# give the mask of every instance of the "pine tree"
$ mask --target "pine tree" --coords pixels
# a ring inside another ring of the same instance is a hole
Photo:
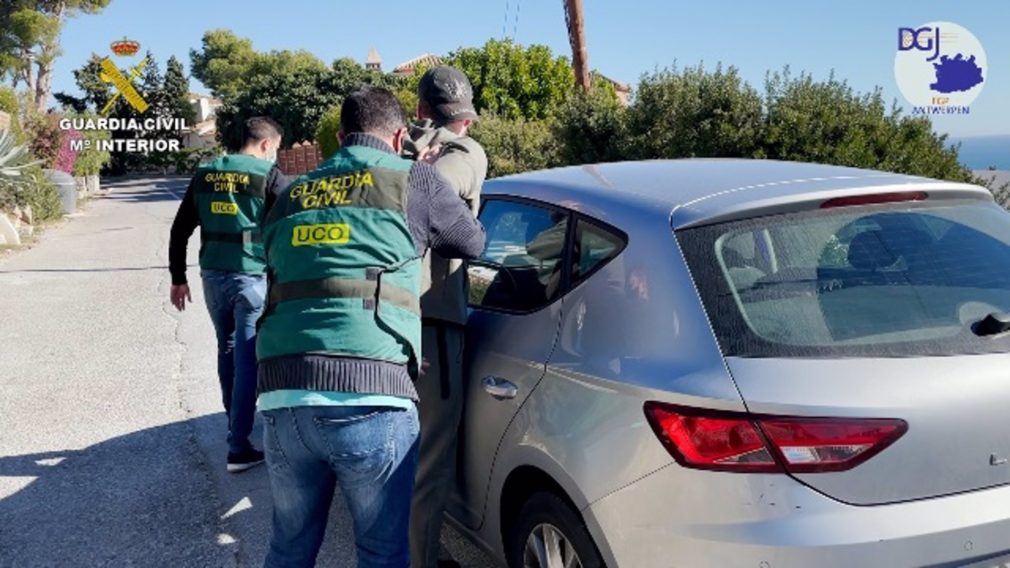
[[[152,53],[149,50],[146,54],[147,64],[142,73],[141,81],[133,83],[138,86],[138,91],[148,104],[150,108],[145,114],[151,113],[156,117],[160,117],[165,105],[163,100],[164,96],[163,85],[164,81],[157,62]]]
[[[182,65],[176,57],[172,56],[167,62],[166,71],[162,88],[162,99],[167,115],[173,118],[181,118],[186,120],[187,125],[192,126],[195,120],[195,112],[189,101],[189,82]]]

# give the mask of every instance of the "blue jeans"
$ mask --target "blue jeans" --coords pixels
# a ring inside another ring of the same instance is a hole
[[[229,422],[228,444],[230,453],[239,453],[253,448],[249,439],[253,427],[255,412],[257,372],[255,347],[256,339],[256,324],[263,311],[266,292],[266,280],[264,276],[244,273],[203,270],[201,273],[206,304],[216,332],[218,351],[217,364],[223,402]]]
[[[313,567],[324,536],[335,487],[339,483],[352,519],[359,568],[409,568],[408,528],[418,450],[419,424],[416,408],[409,410],[385,407],[345,406],[301,406],[264,411],[264,442],[274,504],[273,533],[265,567]]]

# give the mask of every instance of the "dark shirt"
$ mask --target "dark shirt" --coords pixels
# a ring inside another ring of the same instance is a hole
[[[186,284],[187,251],[188,241],[200,222],[199,215],[195,202],[193,192],[194,183],[192,178],[179,207],[170,231],[169,254],[169,267],[173,285]],[[265,202],[264,215],[268,207],[292,180],[284,175],[275,164],[268,175],[265,190]]]
[[[430,248],[446,258],[475,258],[482,253],[485,242],[484,228],[474,216],[464,201],[432,164],[419,162],[412,165],[409,175],[407,201],[407,221],[419,257]],[[385,394],[416,399],[417,395],[405,365],[365,359],[322,355],[305,354],[280,357],[259,361],[259,391],[283,389],[320,389],[317,385],[327,385],[327,390],[368,394]],[[350,134],[343,140],[346,146],[362,146],[393,153],[393,149],[379,138],[363,134]]]

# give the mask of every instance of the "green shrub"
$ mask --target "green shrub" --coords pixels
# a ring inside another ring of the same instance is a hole
[[[19,113],[19,102],[17,94],[15,90],[9,87],[0,87],[0,112],[6,113],[10,115],[10,129],[20,141],[22,135],[20,126]]]
[[[445,60],[445,64],[458,68],[466,74],[472,83],[475,105],[480,115],[489,114],[509,119],[544,120],[552,116],[556,109],[568,98],[575,84],[574,74],[567,58],[555,55],[548,47],[540,45],[525,46],[510,40],[490,39],[481,47],[460,48],[449,55]]]
[[[85,130],[81,132],[86,145],[79,154],[75,163],[72,174],[78,176],[98,175],[103,167],[112,159],[109,152],[97,149],[98,141],[112,139],[112,132],[103,130]],[[84,113],[76,116],[82,118],[98,118],[94,113]]]
[[[808,73],[792,78],[787,67],[783,72],[770,74],[766,82],[766,105],[765,130],[759,157],[840,165],[880,170],[961,182],[979,182],[970,170],[960,163],[957,149],[948,147],[945,135],[937,134],[928,118],[903,116],[900,109],[895,106],[888,110],[879,87],[870,93],[859,93],[832,75],[825,81],[815,81]]]
[[[169,159],[169,163],[174,167],[176,174],[193,174],[203,161],[217,156],[223,153],[223,149],[219,145],[214,147],[198,149],[184,148],[179,151],[171,153]]]
[[[419,99],[417,92],[406,88],[400,88],[393,91],[394,94],[400,103],[406,117],[411,120],[415,117]]]
[[[63,214],[62,203],[57,188],[47,177],[38,160],[31,156],[26,145],[16,144],[11,133],[0,131],[0,175],[0,209],[12,209],[16,206],[21,207],[30,206],[37,221],[45,221],[58,218]]]
[[[53,168],[59,157],[64,145],[65,133],[59,126],[59,116],[55,114],[33,114],[26,120],[25,131],[29,139],[33,155],[43,161],[45,168]]]
[[[30,175],[33,167],[38,165],[38,161],[33,158],[27,145],[16,141],[14,135],[7,131],[0,131],[0,208],[9,210],[24,203],[24,193],[34,181]]]
[[[315,134],[315,141],[319,144],[323,159],[328,159],[336,153],[340,146],[337,136],[340,126],[340,106],[334,106],[322,116]]]
[[[561,164],[560,145],[549,121],[544,120],[528,121],[523,119],[509,120],[485,114],[471,130],[470,135],[483,146],[489,161],[488,178],[527,171],[548,168]]]
[[[35,222],[42,222],[60,218],[63,213],[62,201],[56,186],[46,176],[42,168],[35,168],[30,173],[34,183],[29,183],[23,195],[23,204],[31,206]]]
[[[614,161],[623,159],[626,146],[627,127],[626,110],[617,99],[613,86],[606,82],[598,80],[593,83],[592,91],[586,96],[579,94],[572,97],[560,107],[553,125],[560,144],[560,160],[567,164],[581,164]]]
[[[324,112],[341,104],[344,95],[376,78],[352,62],[345,61],[332,70],[305,68],[290,72],[280,72],[252,77],[244,86],[243,92],[225,102],[216,112],[218,140],[229,151],[238,151],[242,145],[244,121],[252,116],[263,115],[270,116],[281,124],[284,130],[283,144],[286,146],[313,139]]]
[[[759,146],[762,129],[762,100],[758,93],[739,76],[735,68],[724,69],[720,66],[713,71],[707,71],[701,65],[680,70],[675,67],[644,76],[636,90],[635,101],[628,111],[628,127],[631,137],[631,145],[627,151],[630,157],[640,159],[706,157],[752,157]]]
[[[7,87],[0,87],[0,112],[5,112],[11,116],[10,131],[15,135],[15,140],[19,143],[24,143],[26,140],[21,124],[20,115],[20,102],[18,94],[14,89]]]
[[[13,116],[17,115],[19,107],[17,93],[11,87],[0,87],[0,112],[5,112]]]

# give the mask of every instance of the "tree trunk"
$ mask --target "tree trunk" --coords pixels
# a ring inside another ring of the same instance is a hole
[[[47,109],[52,86],[52,81],[53,63],[51,62],[44,65],[40,63],[38,66],[38,74],[35,91],[35,105],[39,113],[45,113]]]
[[[27,87],[27,91],[29,94],[37,92],[36,87],[36,77],[32,69],[32,62],[30,59],[26,68],[24,78]]]
[[[35,105],[38,112],[45,114],[52,88],[52,78],[55,64],[55,60],[59,50],[59,33],[58,31],[51,44],[43,46],[40,60],[37,64],[38,68],[38,74],[34,88],[28,92],[35,92]],[[66,0],[61,0],[55,5],[54,16],[57,20],[57,29],[62,31],[66,8]]]

